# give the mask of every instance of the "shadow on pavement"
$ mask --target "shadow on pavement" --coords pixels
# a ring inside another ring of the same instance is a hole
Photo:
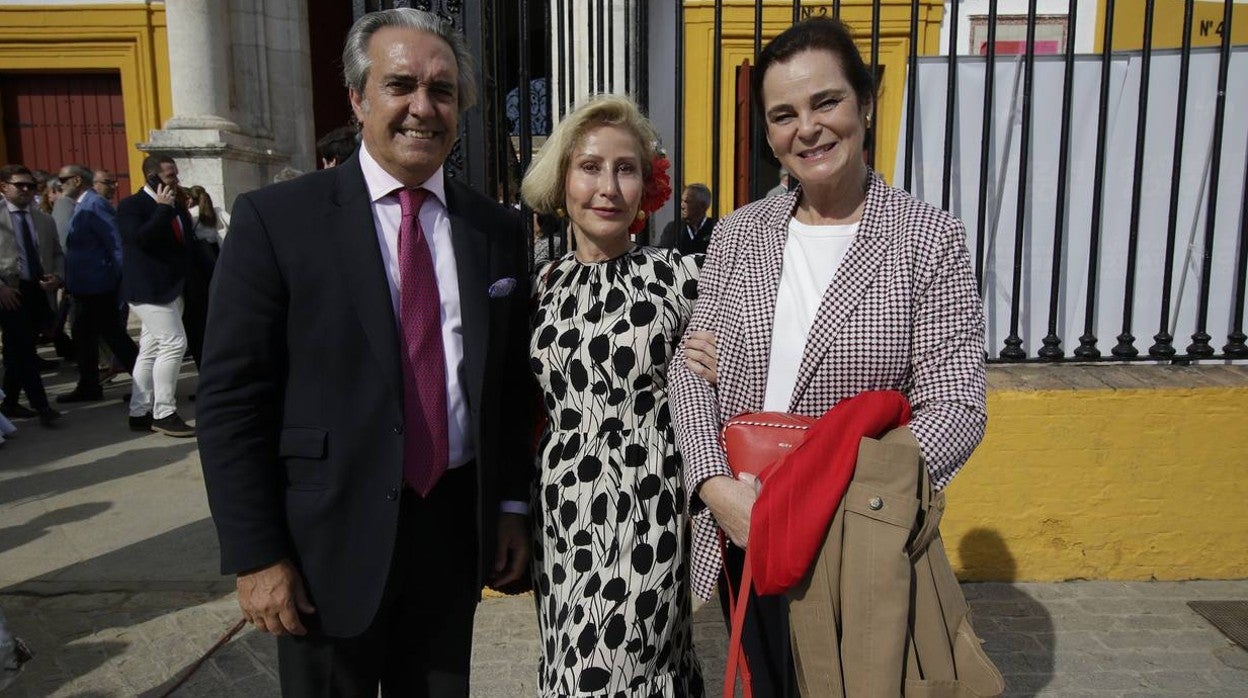
[[[196,450],[197,445],[194,439],[173,441],[168,440],[165,445],[131,449],[111,456],[73,466],[42,470],[28,474],[13,474],[12,470],[0,489],[0,505],[66,493],[125,477],[157,469],[181,460]]]
[[[54,429],[42,428],[36,419],[15,420],[18,431],[13,437],[7,437],[0,457],[0,504],[16,500],[9,490],[9,481],[27,468],[39,468],[79,454],[101,448],[123,448],[125,444],[154,436],[149,432],[133,432],[128,427],[128,406],[120,400],[132,388],[127,379],[105,386],[105,400],[89,403],[53,404],[63,415]],[[185,364],[178,385],[178,409],[183,418],[191,421],[194,417],[194,403],[187,399],[195,390],[198,379],[192,364]],[[63,363],[54,376],[44,378],[50,400],[72,389],[77,375],[73,365]],[[167,443],[176,443],[166,437]]]
[[[150,644],[154,648],[143,654],[154,658],[139,665],[114,667],[129,685],[146,687],[159,685],[207,648],[230,624],[222,617],[220,626],[201,615],[176,617],[179,611],[220,598],[232,590],[232,583],[217,575],[217,541],[211,520],[206,518],[106,554],[61,568],[0,590],[12,630],[25,636],[36,656],[10,690],[14,696],[45,696],[121,657],[136,643]],[[83,516],[92,505],[80,505],[68,513],[56,512],[48,517]],[[81,694],[76,685],[72,695],[121,695],[115,689]]]
[[[66,507],[43,514],[24,524],[0,528],[0,552],[12,550],[40,538],[49,533],[52,527],[89,519],[112,508],[112,502],[89,502]]]
[[[977,528],[968,532],[958,544],[961,563],[969,570],[993,570],[998,582],[964,583],[962,587],[972,610],[975,630],[985,642],[984,649],[996,664],[1006,680],[1006,696],[1034,696],[1048,685],[1054,678],[1056,644],[1053,619],[1045,606],[1014,585],[1017,575],[1017,565],[1004,540],[996,530]]]

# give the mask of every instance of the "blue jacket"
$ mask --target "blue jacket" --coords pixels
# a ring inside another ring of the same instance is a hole
[[[66,286],[71,294],[100,294],[116,292],[121,278],[122,262],[121,242],[116,220],[116,211],[108,201],[89,188],[81,197],[70,221],[66,242]]]

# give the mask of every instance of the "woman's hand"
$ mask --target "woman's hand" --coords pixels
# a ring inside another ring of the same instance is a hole
[[[762,485],[755,476],[748,473],[742,473],[736,479],[724,475],[712,477],[703,482],[698,491],[699,496],[711,511],[717,523],[725,532],[733,543],[739,547],[745,548],[749,538],[752,508]]]
[[[696,375],[702,378],[714,387],[717,383],[717,355],[716,334],[706,331],[694,331],[686,340],[684,347],[686,366]]]

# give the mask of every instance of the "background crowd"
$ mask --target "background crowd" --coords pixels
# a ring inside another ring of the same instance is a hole
[[[136,193],[117,202],[117,175],[78,163],[65,164],[55,176],[14,163],[0,168],[0,191],[5,199],[0,218],[0,314],[5,370],[0,437],[14,434],[16,422],[36,418],[46,429],[61,424],[61,413],[51,405],[105,400],[104,386],[121,372],[135,379],[122,399],[130,405],[130,428],[188,437],[195,432],[177,416],[173,393],[185,352],[198,360],[206,314],[208,288],[228,219],[202,186],[181,187],[174,160],[151,155],[143,163],[144,184]],[[59,395],[47,396],[42,373],[57,368],[58,361],[38,356],[42,344],[51,344],[60,360],[76,364],[78,378],[74,389]],[[143,323],[137,345],[126,329],[131,312]],[[164,313],[153,306],[169,305]],[[107,359],[101,365],[101,346]]]

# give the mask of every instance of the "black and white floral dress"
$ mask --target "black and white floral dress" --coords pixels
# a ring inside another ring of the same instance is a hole
[[[542,387],[550,422],[540,446],[538,483],[533,497],[536,526],[534,578],[542,643],[538,690],[542,696],[600,696],[685,698],[704,695],[700,669],[691,645],[688,540],[680,457],[676,450],[668,403],[667,369],[693,309],[700,259],[667,249],[638,248],[607,262],[584,264],[567,254],[539,274],[530,363]]]

